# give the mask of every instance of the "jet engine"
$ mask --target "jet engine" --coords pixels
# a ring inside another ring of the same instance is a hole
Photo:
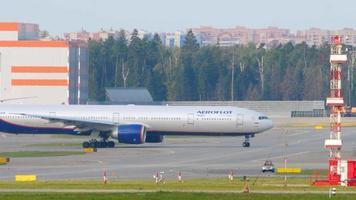
[[[129,124],[125,125],[119,125],[116,130],[115,129],[112,133],[112,138],[117,139],[119,143],[132,144],[143,144],[146,140],[146,128],[144,125],[138,124]]]

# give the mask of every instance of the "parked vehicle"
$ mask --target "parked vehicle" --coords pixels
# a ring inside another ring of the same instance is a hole
[[[271,172],[273,173],[275,172],[275,168],[271,160],[266,160],[263,166],[262,167],[262,171],[263,173],[267,172]]]

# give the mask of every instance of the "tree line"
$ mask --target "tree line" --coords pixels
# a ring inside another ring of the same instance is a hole
[[[128,40],[123,30],[117,38],[110,37],[104,41],[89,41],[89,75],[89,97],[94,100],[105,101],[105,87],[146,87],[156,101],[173,100],[185,100],[190,101],[203,100],[220,100],[224,101],[229,100],[324,100],[329,90],[329,59],[330,47],[327,43],[319,47],[309,46],[305,43],[297,44],[288,43],[283,45],[277,45],[271,48],[265,48],[263,44],[258,45],[253,44],[224,47],[218,45],[200,46],[192,31],[188,31],[183,46],[179,48],[171,48],[163,45],[159,35],[155,34],[152,38],[146,37],[142,39],[138,36],[138,31],[134,30]]]

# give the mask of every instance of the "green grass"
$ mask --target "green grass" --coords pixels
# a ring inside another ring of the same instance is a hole
[[[326,169],[309,169],[303,170],[302,168],[302,171],[300,175],[317,175],[321,176],[319,175],[324,175],[328,174],[328,170]]]
[[[47,157],[60,156],[77,155],[81,155],[86,153],[79,151],[19,151],[17,152],[0,152],[0,156],[5,157],[15,158],[26,157]]]
[[[82,200],[86,199],[105,200],[109,199],[130,200],[134,199],[139,200],[143,200],[147,199],[154,200],[188,200],[192,199],[213,200],[233,200],[237,199],[242,200],[297,200],[301,199],[312,200],[321,200],[328,199],[327,194],[261,194],[250,194],[214,193],[194,193],[172,192],[154,192],[152,193],[106,193],[102,194],[96,193],[72,193],[68,194],[64,193],[4,193],[0,194],[0,199],[3,200],[32,199],[30,200],[48,200],[46,199],[57,200],[63,199],[72,200]],[[333,199],[338,200],[336,199],[348,200],[355,199],[355,196],[351,195],[338,195],[332,198]]]
[[[187,180],[183,183],[179,183],[174,180],[169,180],[164,184],[157,185],[151,180],[109,180],[109,184],[104,184],[100,181],[86,180],[76,180],[27,182],[4,181],[0,181],[0,189],[58,189],[58,190],[65,189],[65,191],[49,192],[50,191],[32,192],[11,192],[9,191],[0,193],[0,200],[6,200],[29,199],[34,200],[51,199],[55,200],[60,199],[82,199],[120,199],[124,200],[129,199],[167,199],[171,200],[180,199],[188,200],[193,199],[200,199],[213,200],[217,199],[226,200],[234,199],[249,200],[273,200],[286,199],[290,200],[301,199],[313,200],[324,199],[328,199],[328,187],[320,187],[308,186],[309,182],[307,178],[289,178],[287,187],[283,187],[284,179],[281,177],[276,178],[264,177],[257,179],[251,177],[249,183],[252,194],[246,194],[242,193],[245,183],[238,178],[231,182],[226,179],[195,179]],[[344,191],[351,191],[356,192],[356,187],[351,187],[347,188],[341,187],[337,187],[337,195],[331,199],[355,199],[355,195],[349,194],[340,194]],[[282,191],[295,193],[293,194],[277,194]],[[276,192],[276,194],[263,194],[258,192],[272,192]],[[321,194],[308,194],[308,192],[321,192]],[[142,192],[133,191],[127,192],[124,190],[137,190]],[[74,189],[80,189],[85,191],[78,192]],[[101,189],[105,193],[99,193]]]
[[[0,181],[0,188],[5,189],[140,189],[138,190],[147,189],[162,189],[197,190],[234,190],[243,188],[243,181],[237,180],[230,182],[226,179],[199,179],[185,180],[184,183],[179,183],[175,180],[167,180],[165,184],[156,185],[153,180],[110,180],[109,176],[109,184],[103,184],[102,181],[86,180],[87,181],[77,180],[51,181],[25,182],[5,181]],[[259,179],[258,183],[279,183],[279,181],[275,179],[266,179],[268,180]],[[304,180],[299,179],[300,180],[292,182],[304,183]],[[249,182],[253,182],[252,178]],[[283,179],[278,179],[281,181]]]
[[[109,178],[109,184],[103,184],[102,181],[86,180],[75,180],[53,181],[48,181],[26,182],[4,181],[0,181],[0,189],[99,189],[119,189],[126,190],[124,189],[143,190],[168,190],[189,191],[193,190],[198,191],[202,190],[225,191],[242,191],[244,187],[244,182],[239,179],[236,179],[231,182],[226,179],[195,179],[185,180],[184,183],[179,183],[175,180],[167,180],[166,184],[162,184],[156,185],[153,180],[114,180]],[[261,178],[250,177],[249,183],[251,190],[278,191],[278,190],[289,191],[327,191],[329,187],[317,187],[309,185],[309,178],[288,178],[287,187],[284,187],[284,177],[278,177],[273,178],[267,177],[259,177]],[[338,191],[356,191],[356,187],[337,187]]]

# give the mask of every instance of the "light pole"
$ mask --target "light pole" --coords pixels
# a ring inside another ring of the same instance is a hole
[[[352,99],[353,83],[353,69],[355,62],[356,51],[355,51],[353,47],[349,47],[352,49],[350,50],[348,50],[350,56],[350,60],[351,62],[349,63],[347,79],[349,84],[348,87],[348,105],[351,109],[352,105]]]
[[[286,130],[284,130],[284,135],[283,133],[284,137],[284,166],[285,172],[284,183],[284,187],[287,187],[287,172],[286,174],[287,170],[287,147],[288,145],[286,136],[287,136],[288,131]]]
[[[1,81],[0,84],[0,99],[3,99],[3,89],[2,78],[0,81]],[[1,74],[2,69],[2,65],[1,64],[2,60],[1,59],[2,59],[2,55],[0,51],[0,72]]]
[[[347,91],[347,104],[348,108],[352,109],[352,100],[353,82],[353,67],[355,63],[356,50],[354,50],[353,46],[350,46],[345,49],[348,55],[349,59],[347,60],[351,61],[348,63],[347,72],[347,84],[348,82]]]
[[[231,69],[232,70],[231,75],[231,101],[234,101],[234,81],[235,65],[235,47],[233,46],[232,62]]]

